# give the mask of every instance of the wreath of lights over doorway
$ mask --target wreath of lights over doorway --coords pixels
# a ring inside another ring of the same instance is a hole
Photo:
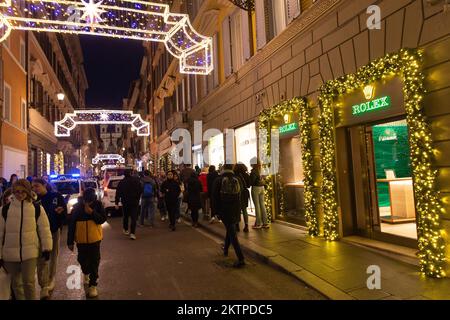
[[[180,72],[188,74],[209,74],[213,69],[212,49],[213,51],[212,38],[201,35],[195,31],[190,22],[188,14],[170,13],[170,5],[142,1],[120,0],[83,0],[79,1],[53,0],[0,0],[0,42],[4,41],[9,35],[12,30],[24,30],[54,32],[72,34],[83,34],[148,41],[164,42],[166,49],[175,57],[179,59]]]
[[[60,137],[69,137],[71,131],[79,124],[118,124],[131,125],[133,130],[137,131],[137,136],[149,136],[150,132],[150,124],[142,119],[140,114],[135,114],[131,111],[103,110],[83,110],[81,111],[74,111],[74,113],[67,113],[63,119],[63,120],[55,122],[55,136]]]
[[[99,162],[108,161],[116,161],[119,163],[124,164],[125,162],[125,160],[121,155],[117,154],[99,154],[94,158],[92,160],[92,164],[98,164]]]

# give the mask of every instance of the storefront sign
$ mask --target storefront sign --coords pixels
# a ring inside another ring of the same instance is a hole
[[[390,96],[385,96],[380,98],[370,101],[355,105],[352,108],[352,114],[354,115],[358,115],[366,113],[371,111],[375,111],[375,110],[389,107],[391,104],[391,100]]]
[[[296,122],[288,124],[287,124],[280,127],[279,130],[280,134],[287,133],[298,130],[298,123]]]

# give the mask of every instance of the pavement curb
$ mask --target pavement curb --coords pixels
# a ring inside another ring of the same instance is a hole
[[[294,277],[320,293],[331,300],[355,300],[355,298],[351,296],[307,270],[280,255],[276,252],[259,246],[245,239],[239,238],[242,249],[246,255],[250,256],[259,260],[274,268]],[[198,225],[202,229],[211,234],[221,238],[224,238],[224,232],[221,232],[210,227],[209,222],[205,222]],[[183,217],[187,222],[192,220],[188,217]]]

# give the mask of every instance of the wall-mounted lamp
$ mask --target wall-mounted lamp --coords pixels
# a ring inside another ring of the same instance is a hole
[[[63,93],[58,93],[57,96],[58,101],[63,101],[65,98],[65,94]]]

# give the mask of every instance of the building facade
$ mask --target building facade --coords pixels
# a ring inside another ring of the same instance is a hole
[[[65,114],[77,109],[85,109],[85,92],[88,86],[83,64],[83,55],[78,37],[52,33],[46,33],[28,32],[27,43],[29,63],[28,83],[29,113],[29,132],[28,136],[29,154],[28,166],[30,175],[60,174],[65,173],[80,172],[86,169],[81,166],[87,156],[83,153],[84,147],[80,126],[73,130],[71,138],[57,138],[54,134],[54,122],[63,119]]]
[[[403,1],[297,0],[276,1],[255,0],[253,10],[245,11],[235,6],[229,1],[201,1],[173,2],[173,10],[190,13],[194,27],[214,40],[214,72],[207,76],[181,75],[177,72],[177,61],[171,60],[163,48],[157,45],[151,45],[152,58],[151,74],[148,78],[148,112],[152,121],[151,152],[157,155],[155,169],[167,169],[167,156],[174,147],[170,137],[173,128],[184,125],[185,118],[176,115],[188,111],[187,126],[193,135],[192,152],[194,164],[219,165],[228,160],[249,164],[253,157],[266,158],[267,179],[266,202],[272,221],[281,220],[307,227],[312,235],[322,235],[331,240],[353,236],[418,248],[422,271],[431,276],[449,275],[450,241],[450,208],[447,200],[449,191],[447,146],[449,139],[447,102],[450,97],[450,81],[448,77],[450,65],[450,15],[446,1],[407,0]],[[277,143],[261,143],[261,128],[275,133]],[[194,121],[201,121],[200,138],[195,139]],[[234,137],[227,138],[226,129],[234,129]]]
[[[27,139],[27,88],[26,81],[27,77],[26,42],[26,32],[13,31],[7,40],[1,44],[1,65],[0,82],[2,94],[1,97],[2,117],[0,125],[0,159],[1,175],[8,180],[11,174],[15,174],[24,179],[28,175],[27,164],[27,154],[28,150]]]

